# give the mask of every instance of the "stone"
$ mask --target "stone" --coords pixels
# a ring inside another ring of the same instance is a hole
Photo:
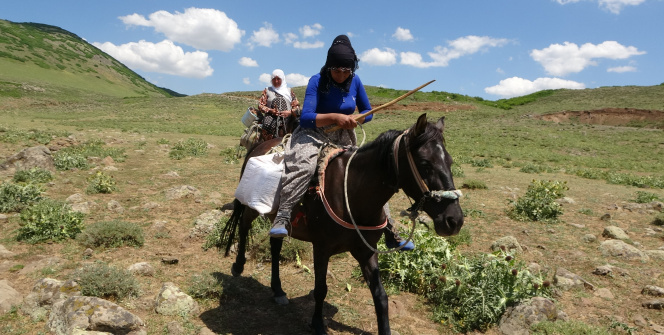
[[[497,251],[503,249],[508,252],[512,253],[522,253],[523,249],[515,237],[511,236],[505,236],[493,242],[490,248],[493,251]]]
[[[165,282],[163,285],[155,301],[155,310],[158,314],[170,316],[175,316],[190,315],[198,313],[199,307],[197,302],[190,296],[184,293],[172,282]]]
[[[13,173],[17,170],[36,168],[39,168],[55,172],[55,164],[50,150],[44,145],[27,148],[14,155],[9,157],[6,161],[0,164],[0,171],[4,170]]]
[[[5,280],[0,280],[0,314],[4,314],[11,310],[12,307],[20,305],[22,303],[23,297],[21,293],[14,289],[9,281]]]
[[[149,263],[145,262],[139,262],[141,263],[136,263],[130,266],[129,266],[127,270],[131,273],[136,275],[147,276],[154,276],[155,272],[155,270]]]
[[[629,237],[626,232],[622,229],[618,227],[614,226],[608,226],[604,228],[604,230],[601,236],[606,237],[612,239],[624,240],[628,240],[630,238]]]
[[[76,296],[59,301],[54,304],[48,320],[47,326],[49,330],[57,335],[65,335],[74,334],[81,331],[85,331],[104,332],[114,334],[122,334],[133,335],[146,334],[143,321],[137,316],[129,312],[118,305],[100,298],[94,297]]]
[[[514,307],[508,307],[499,322],[498,327],[502,334],[519,335],[529,335],[531,326],[542,321],[556,321],[558,313],[553,301],[542,297],[534,297]]]
[[[649,256],[645,253],[633,246],[626,243],[621,240],[610,239],[605,241],[600,244],[599,249],[603,256],[607,256],[618,257],[633,260],[649,261]]]

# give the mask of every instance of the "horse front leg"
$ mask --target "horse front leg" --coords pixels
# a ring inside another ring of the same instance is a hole
[[[314,263],[315,281],[314,294],[315,304],[314,313],[312,317],[312,323],[311,325],[314,331],[314,334],[320,335],[327,334],[323,319],[323,309],[324,301],[328,292],[328,288],[326,283],[328,266],[330,256],[322,251],[321,248],[314,245]]]
[[[388,302],[388,298],[381,281],[379,271],[377,254],[366,249],[359,253],[352,253],[358,262],[362,270],[363,276],[368,285],[373,298],[377,320],[377,323],[379,334],[383,335],[387,335],[391,334],[389,323]]]
[[[240,219],[239,230],[237,253],[236,259],[231,268],[231,273],[234,277],[238,277],[242,274],[244,270],[244,266],[246,262],[246,256],[245,256],[247,245],[247,240],[249,231],[254,220],[259,215],[253,211],[249,208],[245,206],[245,207]]]
[[[286,294],[282,289],[280,277],[280,255],[283,243],[283,238],[270,238],[271,262],[271,286],[273,293],[273,298],[277,304],[282,305],[288,304],[288,300]]]

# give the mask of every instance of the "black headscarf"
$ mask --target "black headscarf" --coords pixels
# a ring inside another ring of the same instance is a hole
[[[358,59],[349,39],[346,35],[339,35],[334,40],[331,46],[328,50],[326,62],[320,71],[321,77],[319,85],[319,90],[325,93],[329,91],[330,85],[334,85],[341,89],[345,92],[349,91],[351,82],[358,67],[359,58]],[[350,68],[352,72],[346,81],[340,84],[335,82],[330,75],[330,68],[334,67],[343,67]]]

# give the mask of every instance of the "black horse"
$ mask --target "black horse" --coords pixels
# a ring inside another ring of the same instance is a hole
[[[330,207],[338,217],[347,222],[354,222],[359,226],[379,226],[387,220],[383,207],[400,188],[415,201],[415,207],[427,213],[432,218],[437,235],[448,236],[457,234],[463,224],[464,218],[458,199],[459,192],[455,190],[451,169],[452,159],[446,150],[443,136],[444,116],[434,124],[428,122],[424,113],[408,131],[390,130],[380,135],[372,142],[354,151],[345,152],[329,162],[325,171],[324,184],[324,195]],[[377,254],[367,244],[375,249],[383,230],[361,230],[362,238],[356,230],[343,227],[330,217],[320,196],[310,192],[305,195],[300,206],[294,209],[292,219],[299,213],[297,222],[290,231],[291,237],[312,243],[315,275],[315,308],[312,319],[312,326],[315,334],[326,334],[322,309],[327,292],[326,275],[330,256],[348,251],[358,262],[373,297],[379,334],[390,334],[388,311],[388,300],[380,279]],[[248,231],[259,213],[243,205],[236,199],[234,203],[234,211],[226,226],[227,243],[226,256],[234,239],[235,233],[239,225],[239,242],[236,260],[232,267],[232,274],[237,277],[243,272]],[[276,302],[282,304],[287,303],[286,293],[282,290],[279,272],[279,261],[283,240],[271,238],[272,273],[271,286]],[[280,140],[275,139],[261,144],[248,154],[246,159],[265,153]],[[352,160],[346,174],[346,167],[352,155]]]

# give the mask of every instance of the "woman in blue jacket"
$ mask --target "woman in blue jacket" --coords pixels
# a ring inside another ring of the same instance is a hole
[[[359,122],[364,123],[371,121],[373,114],[356,121],[352,116],[357,108],[360,114],[368,113],[371,108],[364,86],[356,72],[359,61],[348,37],[340,34],[334,40],[328,51],[326,62],[319,73],[310,78],[306,89],[299,127],[293,132],[289,146],[285,153],[285,167],[282,177],[282,187],[278,212],[270,232],[270,236],[280,238],[288,235],[287,227],[290,223],[290,215],[294,206],[304,195],[315,172],[319,148],[327,142],[343,146],[356,146],[355,128]],[[396,247],[403,243],[392,229],[386,229],[386,241],[389,247]],[[400,250],[412,250],[414,245],[410,242]],[[325,131],[337,125],[340,129],[330,132]]]

